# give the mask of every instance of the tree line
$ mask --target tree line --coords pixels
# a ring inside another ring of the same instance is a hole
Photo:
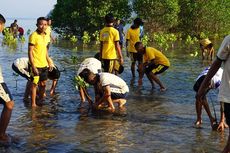
[[[115,17],[122,19],[126,23],[131,23],[133,15],[134,13],[145,21],[144,27],[146,32],[152,35],[156,32],[169,33],[177,33],[185,37],[188,35],[195,36],[199,38],[201,33],[207,35],[205,36],[221,37],[228,34],[230,30],[230,0],[157,0],[104,0],[100,1],[96,0],[58,0],[51,14],[51,18],[53,21],[53,28],[59,33],[64,33],[79,36],[83,36],[85,30],[91,34],[99,30],[104,26],[104,16],[108,13],[113,13]]]

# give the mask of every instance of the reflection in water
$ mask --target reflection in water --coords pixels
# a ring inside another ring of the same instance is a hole
[[[49,91],[47,91],[47,97],[44,102],[43,106],[33,110],[29,107],[25,107],[22,99],[26,83],[25,79],[18,77],[16,86],[10,65],[15,58],[27,56],[27,45],[21,46],[19,50],[9,51],[10,49],[5,46],[0,46],[0,63],[4,69],[3,74],[15,101],[15,106],[9,127],[7,131],[11,134],[18,136],[21,140],[20,144],[15,144],[8,148],[0,147],[0,152],[4,152],[8,150],[12,152],[23,152],[27,153],[34,152],[49,152],[62,153],[66,152],[70,153],[79,152],[156,152],[184,152],[188,153],[199,152],[220,152],[224,146],[227,138],[227,129],[224,133],[212,132],[209,123],[207,116],[203,116],[204,123],[201,130],[193,128],[193,124],[195,120],[195,95],[192,89],[194,80],[202,69],[209,63],[201,62],[199,58],[190,57],[189,52],[182,49],[176,49],[170,52],[164,52],[169,58],[172,65],[160,78],[165,84],[168,90],[163,93],[159,92],[158,88],[152,89],[148,79],[144,77],[142,86],[138,86],[138,77],[132,79],[130,69],[130,61],[127,57],[124,64],[125,70],[120,76],[130,85],[130,91],[126,105],[126,111],[112,114],[105,112],[91,112],[86,104],[83,108],[77,108],[80,102],[80,98],[75,88],[73,78],[79,65],[84,58],[91,57],[96,53],[98,49],[90,48],[87,50],[72,50],[72,45],[67,42],[63,42],[67,48],[63,47],[62,43],[57,45],[53,44],[50,49],[50,54],[62,71],[57,89],[57,94],[53,97],[49,97]],[[75,65],[71,58],[73,55],[77,59]],[[93,91],[91,87],[88,93],[93,96]],[[219,111],[216,116],[220,116]],[[47,87],[49,90],[49,83]]]

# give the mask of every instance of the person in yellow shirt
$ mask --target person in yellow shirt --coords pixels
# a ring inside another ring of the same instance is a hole
[[[46,83],[48,71],[48,66],[50,71],[51,71],[53,67],[48,54],[48,47],[50,40],[49,36],[46,33],[47,23],[47,19],[44,17],[39,17],[37,20],[37,30],[30,35],[29,40],[29,46],[28,50],[30,69],[30,74],[32,82],[31,91],[31,103],[32,107],[36,107],[36,98],[37,86],[39,86],[39,98],[40,100],[44,98],[45,92]]]
[[[152,83],[152,80],[156,82],[160,87],[160,91],[165,91],[166,89],[166,88],[156,75],[159,74],[163,72],[169,68],[170,64],[170,63],[167,57],[161,52],[154,48],[150,47],[144,47],[142,43],[143,42],[137,42],[135,45],[135,47],[138,52],[139,53],[143,55],[143,67],[140,67],[139,72],[140,70],[140,77],[139,81],[138,81],[140,85],[142,84],[142,80],[144,72],[145,72],[149,79],[151,79],[150,82]],[[152,84],[152,88],[153,86],[154,88],[154,84]]]
[[[105,19],[106,25],[100,32],[100,58],[103,64],[104,71],[107,72],[111,73],[115,73],[114,68],[116,60],[119,60],[119,62],[122,66],[123,62],[123,58],[120,47],[119,42],[119,34],[118,30],[113,27],[114,19],[113,15],[114,14],[110,13],[105,16]]]
[[[49,18],[47,18],[48,25],[46,30],[47,36],[48,34],[50,38],[50,42],[53,42],[51,43],[55,42],[55,40],[53,36],[52,35],[52,27],[51,29],[52,20]]]
[[[138,70],[140,66],[141,68],[142,60],[142,55],[140,55],[137,51],[134,46],[136,42],[140,41],[140,26],[143,25],[143,21],[139,18],[136,18],[134,21],[133,25],[129,28],[126,34],[126,44],[127,52],[127,56],[130,56],[132,64],[131,62],[131,68],[132,76],[135,77],[135,67],[137,61],[138,63]],[[140,77],[140,74],[139,75]]]

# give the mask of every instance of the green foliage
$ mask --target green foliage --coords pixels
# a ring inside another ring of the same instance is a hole
[[[189,46],[194,44],[199,41],[198,40],[196,37],[194,37],[192,38],[190,35],[188,35],[185,41],[185,44]]]
[[[178,30],[182,31],[186,34],[195,35],[197,35],[203,32],[210,35],[217,33],[224,35],[228,33],[229,31],[230,19],[229,21],[230,9],[230,1],[224,0],[213,0],[209,1],[205,0],[179,0],[179,5],[181,6],[181,10],[179,14],[180,21],[178,26]]]
[[[149,34],[144,34],[143,38],[141,40],[143,44],[143,45],[147,46],[148,43],[150,39],[148,35]]]
[[[151,32],[158,31],[166,31],[172,28],[178,24],[178,14],[180,10],[180,6],[178,4],[178,0],[133,0],[133,8],[137,15],[144,19],[146,21],[147,21],[144,26],[146,30]]]
[[[74,79],[75,84],[79,87],[81,87],[85,88],[89,87],[89,84],[84,81],[85,80],[80,77],[81,76],[76,76]]]
[[[77,57],[75,56],[71,56],[72,63],[75,64],[77,63]]]
[[[13,43],[13,45],[17,43],[17,40],[14,36],[10,31],[10,28],[5,28],[3,31],[4,34],[3,43],[7,45],[12,45]]]
[[[104,1],[92,0],[57,0],[57,3],[54,8],[52,12],[51,17],[53,20],[53,26],[55,30],[59,33],[71,33],[75,35],[82,36],[84,31],[88,31],[91,34],[97,30],[102,28],[104,24],[104,17],[106,14],[110,12],[114,14],[114,16],[126,20],[130,17],[131,13],[131,8],[128,4],[128,0],[108,0]]]
[[[73,43],[76,43],[78,40],[78,38],[74,35],[70,37],[70,41]]]
[[[95,41],[95,44],[99,44],[100,42],[100,38],[99,31],[95,31],[92,35]]]
[[[84,31],[82,38],[83,44],[87,44],[91,42],[90,41],[91,38],[88,32],[86,31]]]

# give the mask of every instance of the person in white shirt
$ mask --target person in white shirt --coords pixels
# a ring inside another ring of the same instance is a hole
[[[86,58],[80,65],[78,70],[77,73],[76,82],[77,84],[76,89],[80,90],[79,91],[80,96],[81,100],[81,104],[79,105],[81,105],[85,102],[85,98],[86,98],[90,105],[91,107],[93,103],[92,100],[87,91],[87,83],[83,80],[82,79],[79,75],[83,70],[87,68],[88,69],[95,74],[101,73],[102,69],[102,65],[100,61],[98,59],[94,58]]]
[[[224,116],[222,113],[221,116],[221,120],[219,124],[219,125],[223,131],[224,127],[224,120],[226,117],[226,122],[228,125],[229,128],[230,126],[230,79],[230,35],[229,35],[225,37],[219,49],[217,54],[217,58],[215,60],[212,64],[209,71],[201,85],[197,93],[197,99],[203,99],[201,98],[205,96],[206,90],[209,85],[209,83],[212,78],[216,73],[223,63],[223,76],[222,76],[220,88],[218,96],[218,100],[220,101],[221,105],[221,111],[224,111]],[[230,128],[229,130],[229,134],[227,143],[222,153],[229,153],[230,151]]]
[[[0,143],[4,145],[7,145],[11,143],[11,138],[7,133],[6,135],[6,130],[8,126],[11,116],[12,111],[14,106],[14,100],[13,102],[11,94],[9,90],[4,82],[4,78],[3,80],[1,65],[0,67],[0,104],[3,104],[3,109],[0,118]],[[0,32],[2,32],[4,28],[5,23],[6,21],[4,17],[0,14]]]
[[[107,104],[110,111],[115,111],[115,108],[114,103],[118,103],[118,107],[121,109],[122,109],[126,102],[126,98],[127,94],[129,91],[129,89],[125,81],[119,77],[113,74],[107,73],[103,73],[103,72],[99,74],[95,74],[88,69],[84,69],[79,75],[88,83],[94,86],[95,96],[95,102],[94,106],[97,108],[100,107],[101,104]]]
[[[206,96],[210,89],[218,89],[220,85],[222,76],[223,70],[222,68],[219,68],[218,72],[214,75],[209,83],[209,85],[207,89],[206,88],[206,93],[201,100],[196,98],[196,107],[197,119],[195,123],[195,125],[199,127],[202,123],[202,119],[201,117],[202,111],[202,107],[204,107],[204,108],[207,113],[210,120],[211,126],[214,130],[216,128],[215,126],[217,125],[216,120],[217,119],[213,117],[208,104],[207,98]],[[198,92],[200,86],[207,74],[210,68],[211,67],[206,67],[199,75],[197,78],[195,83],[193,87],[194,91]]]

